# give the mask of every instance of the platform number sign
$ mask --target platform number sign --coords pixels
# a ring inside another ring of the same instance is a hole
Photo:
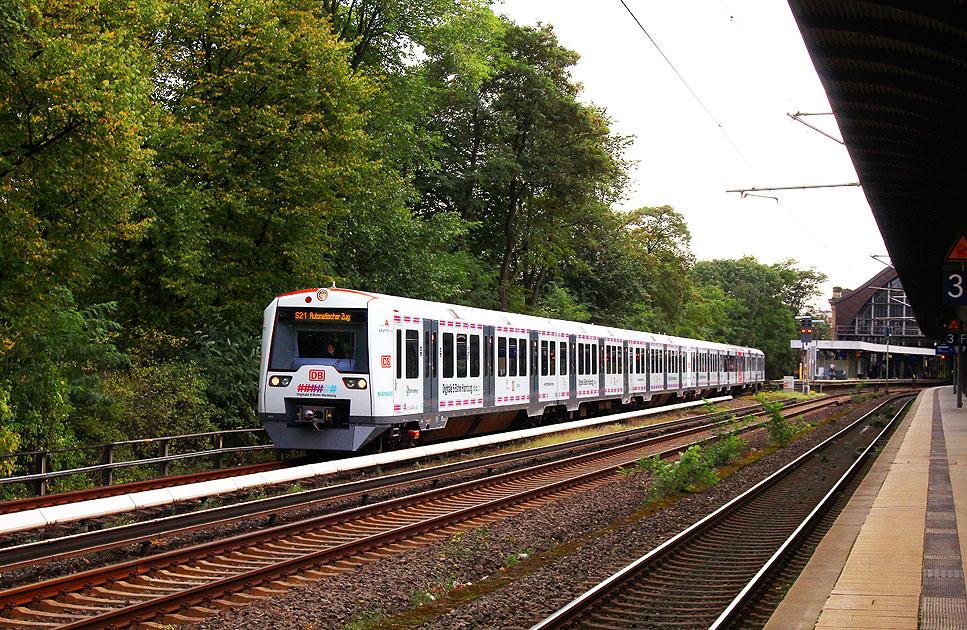
[[[967,274],[960,272],[945,272],[943,284],[943,304],[967,305]]]

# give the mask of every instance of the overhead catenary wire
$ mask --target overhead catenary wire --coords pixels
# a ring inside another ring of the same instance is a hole
[[[747,161],[741,151],[725,130],[723,126],[712,113],[682,75],[643,25],[624,0],[619,0],[622,5],[638,26],[693,97],[709,117],[715,124],[732,147],[743,161]]]

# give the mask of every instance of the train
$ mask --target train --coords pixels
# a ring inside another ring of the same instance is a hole
[[[500,431],[513,427],[568,420],[620,409],[628,410],[722,393],[756,389],[764,382],[764,353],[757,349],[583,323],[392,296],[332,286],[278,295],[264,310],[258,405],[260,420],[277,448],[337,452],[371,452]]]

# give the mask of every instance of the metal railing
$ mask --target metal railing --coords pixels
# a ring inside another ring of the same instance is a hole
[[[225,455],[229,454],[274,449],[273,444],[252,444],[225,447],[225,437],[251,435],[254,441],[265,441],[265,428],[252,428],[217,431],[124,441],[56,449],[0,454],[0,460],[27,460],[28,464],[20,463],[21,467],[34,470],[31,474],[0,478],[0,485],[24,483],[31,487],[35,495],[40,496],[47,494],[48,480],[73,475],[93,474],[97,485],[108,486],[114,484],[114,470],[138,466],[156,466],[156,479],[169,476],[171,462],[207,457],[212,457],[214,469],[222,468]],[[86,460],[99,459],[99,463],[59,470],[48,470],[58,455],[87,452]],[[157,445],[157,456],[115,461],[115,456],[120,447],[131,447],[134,452],[150,445]],[[202,441],[211,439],[211,447],[171,454],[171,447],[174,442]]]

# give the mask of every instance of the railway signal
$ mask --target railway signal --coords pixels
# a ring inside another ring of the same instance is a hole
[[[800,327],[799,329],[801,342],[805,345],[812,341],[813,329],[812,319],[811,316],[804,316],[800,318]]]

